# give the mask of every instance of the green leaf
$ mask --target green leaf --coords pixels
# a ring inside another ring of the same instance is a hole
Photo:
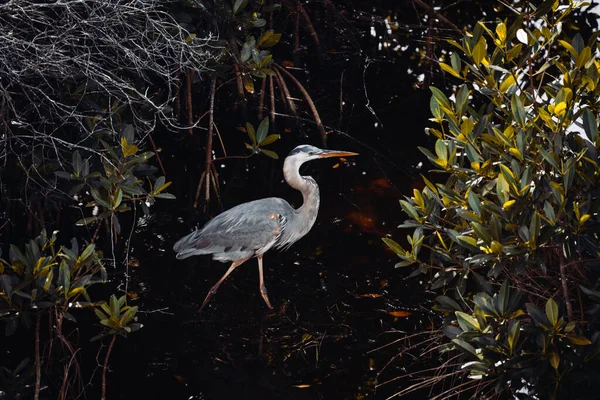
[[[514,119],[521,127],[525,126],[525,122],[526,114],[522,101],[518,95],[514,94],[511,100],[511,107]]]
[[[508,280],[505,280],[501,286],[500,290],[497,296],[498,301],[497,306],[498,311],[499,310],[500,314],[505,314],[508,310],[508,306],[510,298],[510,291],[509,284]]]
[[[481,217],[481,201],[477,195],[472,189],[469,193],[468,198],[468,202],[471,208],[477,215],[477,216]]]
[[[546,315],[551,325],[551,326],[556,327],[558,320],[558,307],[556,302],[551,298],[549,298],[547,302],[545,307]]]
[[[95,188],[91,188],[90,191],[96,203],[107,209],[111,209],[111,205],[105,200],[101,197],[99,191]]]
[[[461,71],[461,65],[462,63],[459,55],[455,52],[453,52],[451,56],[451,62],[452,68],[456,71]]]
[[[583,126],[586,134],[589,140],[594,144],[596,144],[598,137],[598,123],[596,118],[593,112],[589,108],[585,108],[583,115]]]
[[[454,338],[456,339],[452,339],[452,342],[459,346],[461,348],[465,350],[469,353],[481,359],[483,357],[479,354],[478,354],[473,346],[467,342],[459,338]]]
[[[401,207],[405,212],[407,214],[416,220],[419,220],[420,218],[419,214],[415,207],[407,201],[403,200],[400,200],[400,203]]]
[[[73,152],[72,158],[72,162],[74,170],[76,176],[80,176],[82,171],[82,164],[83,164],[81,155],[80,154],[77,150]]]
[[[94,222],[99,218],[95,216],[92,217],[90,217],[78,220],[75,224],[77,226],[85,226]]]
[[[572,343],[576,345],[583,346],[593,344],[590,340],[583,336],[573,335],[568,335],[567,338]]]
[[[44,283],[43,288],[45,292],[48,292],[52,283],[54,273],[54,269],[50,269]]]
[[[535,305],[531,303],[527,303],[526,306],[527,310],[529,314],[533,319],[535,323],[536,326],[541,325],[545,327],[550,327],[550,324],[547,317],[543,311],[538,307]]]
[[[492,241],[492,237],[484,226],[476,222],[471,222],[471,224],[475,232],[479,238],[483,240],[486,244],[490,244]]]
[[[176,199],[176,196],[170,193],[160,193],[158,194],[157,194],[153,197],[164,199],[168,199],[172,200]]]
[[[443,140],[439,139],[436,142],[435,146],[435,150],[437,155],[439,159],[446,160],[448,159],[448,149],[446,144]]]
[[[442,306],[446,311],[461,311],[462,309],[458,303],[454,300],[447,296],[441,295],[435,298],[435,302]]]
[[[117,209],[121,204],[123,197],[123,192],[120,187],[119,189],[118,187],[117,192],[113,197],[113,204],[112,206],[113,210]]]
[[[484,59],[486,55],[487,44],[483,36],[481,36],[479,40],[473,49],[472,54],[473,59],[476,66],[478,66]]]
[[[477,240],[469,236],[458,235],[456,238],[459,244],[473,251],[478,252],[479,252],[479,248],[477,246]]]
[[[259,144],[263,142],[267,136],[269,129],[269,118],[265,117],[261,122],[258,128],[256,136],[256,140]]]
[[[514,350],[518,342],[520,334],[520,325],[519,321],[513,320],[511,320],[509,328],[508,339],[509,348],[511,352]]]
[[[85,262],[93,255],[95,247],[95,244],[92,243],[87,246],[81,254],[79,258],[79,259],[81,262]]]
[[[560,357],[559,353],[555,350],[551,350],[549,355],[548,359],[551,365],[554,369],[558,369],[560,362]]]
[[[406,252],[398,243],[393,240],[389,238],[388,238],[383,237],[382,240],[387,246],[397,254],[402,256],[406,254]]]
[[[549,153],[540,145],[538,145],[538,149],[542,155],[544,159],[556,169],[556,170],[561,171],[561,169],[559,165],[553,156]]]
[[[278,43],[282,35],[282,34],[278,33],[274,33],[274,31],[272,30],[266,30],[261,36],[258,41],[258,47],[265,48],[271,47]]]
[[[239,12],[243,10],[246,6],[248,2],[248,0],[235,0],[233,7],[233,15],[235,15]]]
[[[442,62],[439,62],[439,65],[442,70],[460,79],[462,79],[461,75],[455,70],[454,70],[452,66],[449,65]]]
[[[472,316],[461,311],[455,311],[455,314],[460,327],[465,332],[474,330],[479,331],[480,327],[479,323],[476,318]]]
[[[252,142],[252,145],[255,146],[257,145],[256,134],[254,128],[251,124],[247,122],[246,125],[246,129],[247,133],[250,138]]]
[[[563,40],[559,40],[559,43],[569,51],[573,57],[577,57],[578,53],[572,45],[567,42]]]
[[[59,280],[58,284],[64,287],[64,294],[66,298],[70,288],[70,269],[68,265],[64,259],[63,259],[61,263],[60,262],[59,273]]]
[[[264,140],[259,143],[260,146],[265,146],[270,144],[274,142],[280,138],[280,135],[276,134],[271,134],[273,135],[268,135]]]
[[[439,104],[445,107],[450,110],[452,109],[450,101],[448,99],[444,93],[435,87],[431,86],[429,87],[432,93],[434,98],[438,101]]]
[[[576,58],[576,66],[577,68],[581,68],[585,66],[591,58],[592,57],[591,48],[587,46],[579,53],[579,54]]]
[[[264,149],[260,149],[260,152],[271,158],[275,159],[279,159],[279,156],[274,152],[270,150]]]
[[[135,315],[138,309],[138,307],[137,306],[133,306],[126,311],[121,318],[120,323],[121,321],[121,325],[126,325]]]

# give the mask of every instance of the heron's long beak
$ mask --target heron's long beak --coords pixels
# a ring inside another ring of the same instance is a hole
[[[320,158],[341,157],[347,157],[360,155],[357,153],[344,151],[332,150],[321,150],[321,152],[316,156]]]

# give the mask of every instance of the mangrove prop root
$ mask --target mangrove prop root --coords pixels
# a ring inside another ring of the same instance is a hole
[[[297,115],[297,110],[290,93],[288,88],[284,80],[279,71],[275,70],[277,83],[281,91],[282,98],[287,105],[291,113],[295,116]]]
[[[112,335],[112,338],[109,346],[107,352],[104,362],[102,372],[102,387],[101,400],[106,400],[106,374],[108,366],[108,362],[116,337],[116,335]]]
[[[214,127],[214,101],[216,89],[216,75],[213,74],[211,84],[210,102],[209,113],[209,123],[207,135],[207,140],[205,158],[205,170],[202,175],[198,185],[194,202],[194,207],[197,208],[199,201],[200,193],[203,181],[205,184],[205,200],[207,204],[210,199],[210,183],[212,182],[215,190],[218,194],[218,188],[216,184],[217,180],[212,175],[216,175],[216,170],[213,165],[212,158],[213,129]]]
[[[313,114],[315,122],[317,125],[321,134],[321,138],[323,147],[326,148],[327,146],[327,134],[323,126],[321,119],[314,103],[312,99],[302,84],[289,72],[284,68],[278,65],[279,64],[274,64],[275,68],[282,72],[292,80],[297,86],[300,90],[304,96]]]

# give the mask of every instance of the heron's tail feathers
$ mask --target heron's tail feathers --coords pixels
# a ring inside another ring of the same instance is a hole
[[[215,251],[211,248],[212,244],[209,238],[202,236],[201,231],[197,230],[182,238],[174,244],[173,249],[176,253],[176,259],[184,259],[196,255],[210,254]]]

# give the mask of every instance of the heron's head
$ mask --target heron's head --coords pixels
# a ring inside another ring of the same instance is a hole
[[[338,157],[344,157],[355,156],[359,154],[357,153],[345,151],[333,150],[326,150],[315,147],[311,145],[300,145],[295,148],[288,154],[288,158],[291,158],[295,160],[297,164],[301,164],[308,161],[321,158]]]

